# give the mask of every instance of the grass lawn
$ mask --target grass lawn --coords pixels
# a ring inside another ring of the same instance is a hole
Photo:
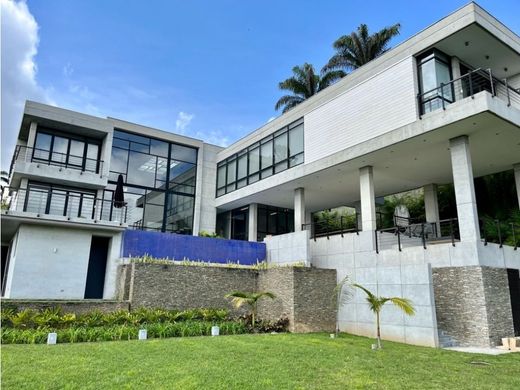
[[[374,340],[344,334],[338,339],[330,339],[328,334],[285,334],[281,335],[255,335],[179,338],[156,340],[48,345],[2,345],[2,389],[42,388],[95,389],[125,388],[150,390],[159,388],[174,389],[332,389],[359,388],[390,389],[412,388],[419,389],[437,388],[478,389],[520,389],[520,353],[497,356],[467,354],[386,342],[382,351],[372,351],[370,347]]]

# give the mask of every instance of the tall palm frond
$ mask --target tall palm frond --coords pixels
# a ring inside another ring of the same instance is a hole
[[[292,95],[285,95],[280,98],[275,105],[275,109],[278,110],[283,107],[283,113],[284,113],[325,88],[331,85],[341,78],[345,76],[345,72],[341,70],[336,70],[324,72],[320,75],[315,72],[314,67],[310,64],[304,62],[303,66],[296,66],[292,68],[293,76],[279,83],[279,89],[292,92]]]
[[[401,25],[399,23],[386,27],[373,34],[369,34],[368,25],[362,24],[351,34],[342,36],[333,43],[333,47],[336,52],[329,60],[327,64],[323,67],[323,72],[340,69],[351,70],[358,68],[386,52],[388,49],[388,44],[393,37],[399,34]]]

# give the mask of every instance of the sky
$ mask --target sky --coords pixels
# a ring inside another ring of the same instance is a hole
[[[134,0],[1,0],[1,168],[8,169],[20,124],[25,100],[29,99],[101,117],[109,116],[193,137],[225,147],[280,114],[274,110],[274,104],[283,93],[277,83],[291,76],[291,67],[307,62],[312,63],[318,71],[333,54],[332,44],[337,38],[354,30],[363,22],[373,31],[400,22],[402,33],[390,43],[394,46],[466,4],[467,0],[407,1],[317,1],[225,0],[214,1]],[[482,0],[477,3],[520,35],[520,0]]]

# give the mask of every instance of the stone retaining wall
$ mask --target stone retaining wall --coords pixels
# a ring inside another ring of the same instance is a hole
[[[487,347],[501,344],[501,337],[512,337],[514,333],[507,270],[503,268],[498,268],[475,266],[453,267],[433,268],[432,273],[438,326],[439,330],[444,331],[462,346],[482,346]]]
[[[141,307],[159,307],[178,310],[200,307],[225,308],[234,310],[228,300],[223,297],[228,293],[234,291],[269,291],[276,295],[275,300],[265,299],[260,301],[258,309],[258,319],[277,320],[283,317],[289,318],[291,331],[299,332],[320,331],[334,331],[336,320],[335,304],[332,297],[336,281],[336,271],[297,267],[285,267],[261,270],[204,266],[189,266],[169,264],[133,263],[120,266],[121,285],[118,293],[120,298],[130,300],[132,308]],[[242,314],[242,310],[234,313]]]
[[[129,310],[131,304],[127,301],[90,300],[32,300],[10,299],[2,299],[2,308],[11,307],[15,308],[18,310],[30,309],[35,310],[43,310],[47,308],[61,307],[62,311],[65,313],[74,313],[78,315],[96,310],[103,312],[112,312],[118,310]]]

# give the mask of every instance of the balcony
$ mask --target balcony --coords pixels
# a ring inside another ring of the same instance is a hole
[[[471,97],[480,92],[485,91],[489,92],[494,97],[496,97],[506,102],[508,107],[513,106],[520,109],[520,92],[508,85],[507,79],[501,80],[495,77],[490,69],[477,69],[447,83],[442,83],[437,87],[422,93],[418,95],[418,102],[421,115],[438,110],[445,109],[448,105],[460,100]]]
[[[67,182],[85,187],[98,188],[106,186],[107,180],[103,173],[104,161],[100,159],[89,158],[85,155],[81,156],[70,153],[61,153],[44,149],[28,147],[21,145],[17,145],[11,164],[10,171],[11,185],[20,186],[20,179],[24,178],[35,179],[46,179],[43,181],[49,181],[67,183]]]
[[[37,218],[48,220],[63,221],[69,221],[79,223],[91,223],[120,226],[126,223],[128,210],[126,205],[117,208],[112,200],[96,198],[95,193],[81,192],[73,191],[63,188],[55,188],[43,185],[31,185],[29,188],[9,189],[9,196],[7,205],[2,207],[3,214],[7,216],[11,216]]]

